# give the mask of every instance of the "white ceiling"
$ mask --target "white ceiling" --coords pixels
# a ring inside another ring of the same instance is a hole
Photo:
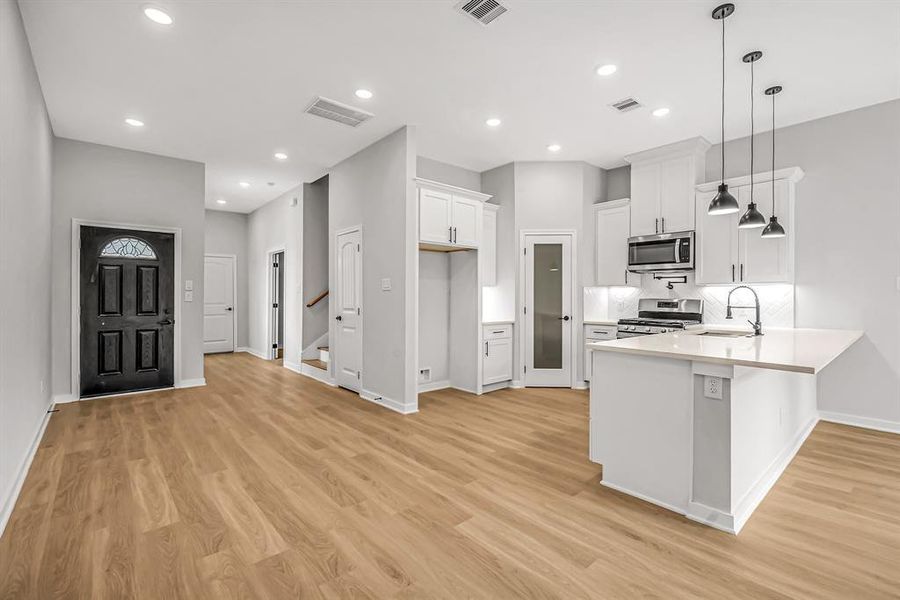
[[[514,160],[583,160],[602,167],[619,166],[626,154],[697,135],[719,141],[720,28],[708,15],[717,2],[505,1],[510,10],[486,28],[453,10],[457,0],[393,1],[155,1],[175,19],[172,27],[159,26],[142,16],[143,1],[21,0],[20,4],[55,133],[61,136],[204,162],[207,166],[207,207],[249,212],[300,182],[312,180],[334,164],[404,124],[418,125],[418,154],[480,171]],[[847,1],[743,1],[728,22],[728,139],[749,132],[749,67],[739,61],[744,52],[759,48],[766,54],[757,65],[757,89],[780,82],[786,91],[778,98],[780,127],[900,97],[900,2]],[[302,113],[316,94],[363,107],[377,116],[356,130]],[[648,107],[619,116],[606,105],[632,95]],[[617,63],[618,73],[603,79],[592,73],[597,64]],[[763,128],[770,118],[769,103],[760,102],[757,121]],[[376,94],[369,102],[355,99],[354,89],[369,88]],[[147,126],[137,130],[123,124],[126,115],[143,119]],[[670,106],[670,116],[656,120],[649,109]],[[492,130],[483,123],[488,116],[500,116],[503,125]],[[280,164],[271,157],[275,151],[286,151],[290,160]],[[551,141],[563,145],[553,156],[545,148]],[[246,191],[237,185],[243,179],[253,183]]]

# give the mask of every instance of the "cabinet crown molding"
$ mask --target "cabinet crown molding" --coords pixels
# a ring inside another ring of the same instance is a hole
[[[492,197],[492,195],[436,181],[423,178],[416,177],[413,178],[417,188],[427,188],[439,190],[459,195],[462,195],[485,202]]]
[[[712,144],[703,137],[695,137],[655,148],[631,154],[624,157],[625,161],[630,164],[645,162],[654,162],[680,156],[696,155],[704,158]]]
[[[484,209],[486,210],[490,210],[494,212],[498,212],[501,208],[501,206],[497,204],[491,203],[486,201],[484,205]]]
[[[774,179],[777,180],[786,180],[792,183],[799,182],[805,175],[804,171],[799,167],[791,167],[775,170],[774,172],[768,171],[753,174],[753,181],[754,185],[770,182]],[[750,175],[746,175],[725,179],[725,183],[731,187],[745,186],[750,184]],[[716,190],[722,181],[716,178],[716,180],[696,185],[697,192],[708,192]]]
[[[630,198],[624,198],[620,199],[614,200],[609,201],[599,202],[592,205],[594,210],[606,210],[626,206],[630,204]]]

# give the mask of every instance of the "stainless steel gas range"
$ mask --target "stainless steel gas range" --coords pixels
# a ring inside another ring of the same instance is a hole
[[[702,324],[703,300],[697,299],[656,299],[644,298],[639,300],[637,318],[629,318],[619,319],[617,323],[617,339],[662,333],[684,329],[688,326]]]

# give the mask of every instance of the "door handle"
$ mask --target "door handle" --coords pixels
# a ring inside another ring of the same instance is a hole
[[[158,321],[157,324],[159,325],[166,326],[171,325],[175,322],[169,319],[163,319],[165,320]]]
[[[339,315],[335,317],[335,320],[338,321],[342,321],[342,317],[343,316]]]
[[[571,320],[569,319],[571,318],[567,315],[561,317],[559,317],[558,320],[567,321]]]
[[[226,307],[226,309],[224,310],[231,312],[229,311],[233,311],[233,308],[231,307]]]

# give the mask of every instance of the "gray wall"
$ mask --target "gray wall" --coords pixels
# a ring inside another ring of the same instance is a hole
[[[248,218],[246,214],[211,210],[205,210],[205,247],[204,252],[208,254],[232,254],[236,256],[237,290],[235,313],[237,320],[237,338],[234,342],[238,348],[249,346],[248,303]]]
[[[268,297],[270,286],[269,277],[270,265],[268,253],[277,250],[285,250],[282,271],[284,275],[284,366],[299,370],[301,350],[301,306],[303,294],[301,276],[301,245],[303,185],[293,188],[248,215],[248,333],[250,350],[258,356],[267,356],[271,309]]]
[[[424,157],[419,156],[416,160],[416,176],[427,179],[475,191],[481,191],[481,174],[464,168]]]
[[[328,262],[329,258],[328,245],[328,176],[304,185],[303,210],[303,235],[302,239],[303,249],[303,287],[304,293],[302,329],[302,348],[304,349],[329,331],[329,298],[327,297],[314,306],[307,309],[306,304],[323,291],[328,289]]]
[[[489,202],[502,206],[497,214],[497,286],[483,288],[483,317],[485,321],[515,320],[516,311],[516,285],[518,268],[517,255],[518,245],[515,222],[516,209],[515,204],[515,163],[511,163],[481,173],[481,191],[493,195]]]
[[[365,393],[383,397],[411,409],[417,406],[415,363],[418,343],[415,314],[417,302],[416,273],[418,266],[417,215],[414,179],[416,171],[415,134],[413,127],[404,127],[334,166],[329,172],[329,256],[333,255],[336,231],[362,224],[363,254],[362,312],[364,321],[362,386]],[[391,291],[381,291],[381,279],[391,279]],[[335,274],[332,265],[329,288],[334,290]]]
[[[450,253],[423,251],[419,251],[419,304],[418,337],[419,342],[418,369],[431,368],[432,382],[447,381],[450,375],[449,342],[451,285],[450,280]]]
[[[56,138],[53,149],[52,259],[53,287],[52,310],[53,352],[53,394],[66,395],[71,392],[71,259],[72,219],[83,219],[101,222],[151,226],[179,227],[182,231],[182,280],[194,281],[193,301],[181,303],[181,380],[195,380],[203,378],[203,304],[205,167],[199,163],[60,138]],[[176,281],[177,301],[182,297],[183,284]]]
[[[624,166],[604,171],[606,172],[606,183],[605,200],[615,200],[630,197],[631,184],[630,179],[630,166]]]
[[[17,4],[8,0],[0,2],[0,154],[0,281],[4,282],[0,290],[0,534],[12,509],[17,482],[42,425],[50,402],[51,354],[50,304],[51,292],[51,164],[52,131]]]
[[[864,329],[866,336],[820,375],[819,410],[900,422],[900,314],[897,283],[900,265],[900,99],[777,130],[776,168],[799,166],[805,171],[805,178],[797,185],[796,217],[796,326],[801,327]],[[750,141],[745,138],[726,143],[726,177],[746,175]],[[756,138],[760,171],[766,171],[771,159],[769,131]],[[720,177],[720,146],[716,145],[707,154],[707,181]]]

